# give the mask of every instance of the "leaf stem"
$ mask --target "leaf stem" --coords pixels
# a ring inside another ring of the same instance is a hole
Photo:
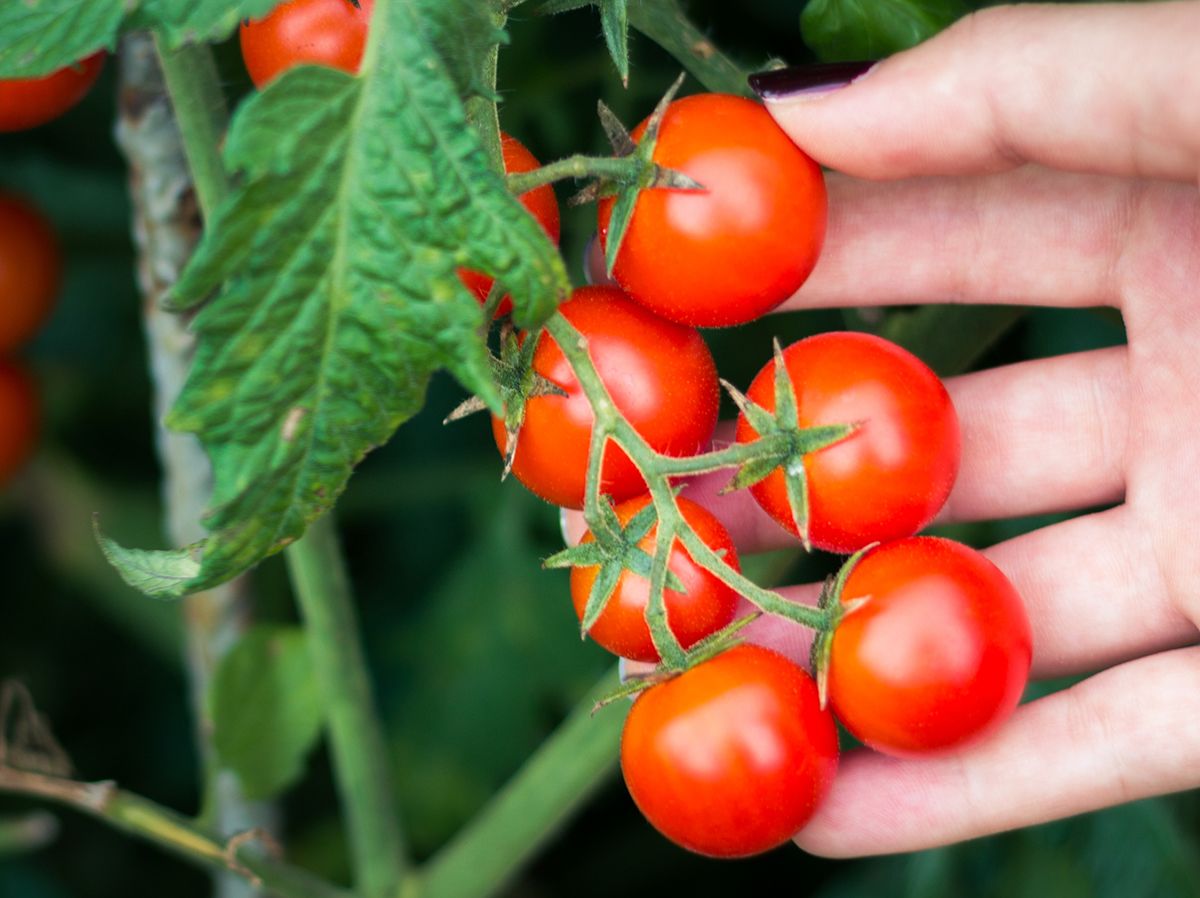
[[[334,771],[347,822],[358,887],[370,898],[394,895],[406,874],[408,865],[399,818],[396,812],[383,734],[375,711],[371,687],[359,638],[359,630],[332,514],[327,514],[310,525],[304,537],[285,552],[311,648],[316,675],[322,689]]]
[[[118,788],[111,782],[88,783],[0,766],[0,791],[43,799],[68,806],[97,818],[118,829],[166,849],[191,862],[214,869],[235,873],[285,898],[355,898],[352,894],[300,869],[250,849],[255,840],[247,840],[245,845],[234,842],[225,843],[185,818],[145,798]]]
[[[602,679],[481,813],[427,864],[420,893],[421,898],[484,898],[499,891],[515,873],[615,771],[626,707],[606,708],[592,716],[595,703],[618,686],[615,669]]]
[[[507,176],[507,184],[513,194],[518,195],[546,184],[568,179],[603,178],[621,182],[634,181],[642,171],[642,164],[634,158],[595,157],[582,154],[575,154],[527,172]]]
[[[205,217],[210,217],[229,192],[230,184],[219,150],[228,121],[228,115],[212,52],[206,44],[187,44],[175,50],[167,49],[160,39],[156,38],[158,55],[179,127],[184,149],[200,205]]]
[[[746,96],[751,96],[746,79],[749,73],[723,54],[703,32],[695,26],[684,12],[677,0],[630,0],[628,10],[629,24],[665,49],[710,91]]]

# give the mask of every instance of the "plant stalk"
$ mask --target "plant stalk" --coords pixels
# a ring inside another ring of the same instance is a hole
[[[616,770],[620,736],[628,703],[615,703],[593,714],[595,703],[618,685],[616,670],[605,676],[481,813],[427,865],[418,891],[422,898],[485,898],[500,891],[518,870]]]
[[[346,817],[357,885],[368,898],[394,895],[409,868],[397,812],[383,733],[376,713],[368,674],[359,636],[360,630],[331,512],[310,525],[304,537],[286,551],[286,558],[310,644],[316,676],[323,690],[326,725],[338,787]]]

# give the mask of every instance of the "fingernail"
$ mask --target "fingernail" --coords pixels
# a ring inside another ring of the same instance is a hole
[[[877,64],[873,61],[854,61],[786,67],[753,74],[748,77],[749,86],[764,100],[780,99],[806,95],[824,94],[846,86],[862,77]]]

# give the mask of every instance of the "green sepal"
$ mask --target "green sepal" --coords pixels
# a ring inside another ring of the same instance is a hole
[[[609,562],[601,565],[590,592],[580,624],[581,638],[586,638],[586,635],[602,614],[609,600],[615,592],[624,568],[620,563]]]
[[[811,552],[812,546],[809,534],[809,525],[810,519],[807,475],[802,456],[789,460],[783,468],[786,494],[794,525],[805,550]]]
[[[811,666],[817,683],[820,708],[826,708],[828,693],[828,678],[833,638],[839,623],[869,602],[870,596],[858,596],[848,601],[843,600],[846,584],[852,572],[864,556],[880,543],[874,542],[858,550],[846,560],[835,575],[827,578],[824,582],[818,600],[818,607],[824,614],[824,623],[814,639],[810,653]]]

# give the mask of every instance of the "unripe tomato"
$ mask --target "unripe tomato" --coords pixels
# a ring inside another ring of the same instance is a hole
[[[592,360],[615,405],[655,451],[674,456],[694,455],[709,442],[716,424],[720,393],[715,364],[703,337],[695,329],[667,322],[634,303],[618,288],[597,286],[579,288],[558,309],[586,339]],[[533,370],[567,392],[566,396],[545,395],[529,399],[511,471],[528,489],[550,502],[569,508],[583,507],[593,413],[581,386],[554,339],[543,333],[533,356]],[[644,480],[624,451],[609,442],[601,468],[601,489],[616,503],[646,492]],[[493,417],[493,434],[502,455],[508,445],[502,419]]]
[[[375,0],[358,0],[357,5],[349,0],[289,0],[278,6],[264,18],[242,23],[239,36],[244,62],[255,85],[260,88],[290,68],[304,64],[324,65],[353,74],[357,73],[365,46]]]
[[[826,192],[820,167],[791,141],[761,104],[730,95],[699,94],[671,102],[663,118],[652,158],[660,165],[687,174],[707,188],[702,192],[654,188],[641,192],[612,271],[616,279],[635,300],[665,318],[692,326],[716,327],[740,324],[760,317],[796,292],[812,271],[823,244],[826,222]],[[606,197],[599,204],[599,235],[605,243],[615,199]],[[639,141],[647,128],[645,121],[631,135]]]
[[[844,602],[867,596],[866,602],[842,620],[833,634],[828,672],[828,703],[848,730],[864,743],[889,754],[907,756],[956,747],[993,729],[1013,712],[1027,682],[1032,653],[1032,633],[1021,598],[1004,574],[981,554],[965,545],[939,538],[917,537],[884,544],[866,553],[847,579],[842,596]]]
[[[560,218],[558,204],[552,185],[546,184],[518,196],[518,200],[535,219],[555,244],[560,240]],[[520,141],[510,135],[501,134],[501,145],[505,170],[509,174],[529,172],[539,167],[540,163]],[[475,293],[481,302],[485,301],[492,286],[493,279],[484,274],[463,269],[459,274],[464,284]],[[510,313],[512,309],[511,298],[506,295],[501,301],[497,309],[497,316]]]
[[[62,262],[57,240],[50,224],[39,211],[24,201],[13,196],[0,195],[0,353],[8,352],[29,340],[48,316],[58,295],[61,279]]]
[[[780,846],[802,829],[826,795],[836,773],[838,754],[837,732],[831,712],[820,709],[816,685],[805,671],[774,651],[742,644],[664,683],[645,690],[635,702],[623,727],[621,765],[630,795],[650,823],[673,842],[701,854],[724,858],[745,857]]]
[[[960,434],[956,412],[944,385],[926,365],[908,351],[882,338],[863,333],[831,332],[800,340],[783,350],[783,358],[796,395],[799,426],[858,424],[858,429],[841,442],[811,453],[804,458],[809,500],[809,538],[814,547],[850,554],[871,542],[908,537],[929,523],[943,506],[956,479],[960,458]],[[755,499],[781,526],[798,535],[788,497],[783,470],[778,469],[750,488]],[[747,397],[770,412],[776,408],[774,359],[758,373],[747,392]],[[744,415],[738,417],[737,441],[749,442],[758,436]]]
[[[0,132],[14,132],[33,128],[58,118],[79,102],[87,93],[97,79],[103,67],[105,54],[100,52],[42,78],[0,80]]]
[[[36,445],[39,426],[38,402],[34,384],[26,372],[12,361],[0,359],[0,485],[6,484],[28,459]]]
[[[686,549],[677,540],[671,548],[668,569],[684,584],[682,593],[668,588],[664,592],[664,603],[669,626],[685,650],[733,621],[738,602],[737,593],[694,561]],[[661,659],[654,646],[645,616],[649,593],[649,580],[625,569],[605,609],[587,633],[597,643],[617,655],[637,661],[657,662]],[[681,515],[705,544],[718,552],[724,551],[724,559],[734,570],[740,570],[736,549],[731,538],[719,520],[705,508],[681,496],[677,501]],[[591,590],[599,571],[597,566],[572,568],[569,588],[577,615],[582,620]],[[623,527],[652,500],[647,494],[623,503],[614,509]],[[637,543],[641,549],[654,556],[656,525]],[[594,538],[589,530],[581,542],[592,542]]]

